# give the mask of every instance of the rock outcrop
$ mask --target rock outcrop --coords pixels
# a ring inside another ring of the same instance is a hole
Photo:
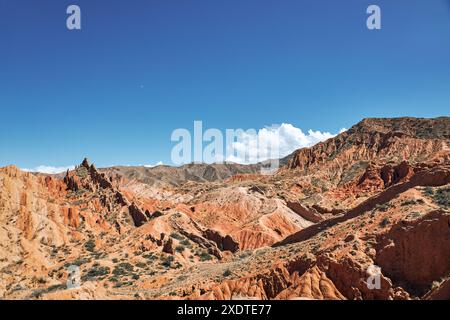
[[[411,221],[403,221],[399,224],[395,225],[388,233],[383,235],[378,241],[377,254],[375,261],[382,269],[384,274],[390,277],[393,282],[419,295],[427,291],[432,283],[439,280],[448,275],[450,271],[450,213],[442,211],[434,211],[417,220]]]

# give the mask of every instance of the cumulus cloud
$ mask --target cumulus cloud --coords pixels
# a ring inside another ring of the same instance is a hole
[[[76,167],[74,166],[60,167],[56,167],[50,166],[42,165],[35,168],[31,169],[24,168],[23,171],[28,172],[35,172],[49,174],[56,174],[64,172],[68,170],[72,170]]]
[[[286,156],[298,149],[306,147],[310,147],[320,142],[336,136],[338,134],[333,134],[329,132],[325,132],[310,130],[306,133],[289,123],[284,123],[280,125],[274,125],[257,130],[250,130],[242,132],[235,141],[228,146],[227,161],[246,164],[259,162],[271,159],[281,158]],[[342,128],[339,133],[343,133],[346,129]]]

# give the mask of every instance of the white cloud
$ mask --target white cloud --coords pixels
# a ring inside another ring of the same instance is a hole
[[[151,165],[153,164],[144,165],[144,167],[151,168],[158,166],[160,166],[164,164],[162,163],[164,162],[161,161],[157,162],[158,163]]]
[[[50,166],[42,165],[32,169],[23,168],[22,171],[29,172],[36,172],[48,174],[56,174],[64,172],[68,170],[72,170],[76,167],[74,166],[60,167],[56,167]]]
[[[274,125],[251,132],[251,131],[244,132],[240,137],[237,142],[232,143],[231,147],[235,149],[235,153],[227,156],[227,161],[239,163],[254,163],[271,159],[281,158],[286,156],[298,149],[306,147],[311,147],[319,142],[324,141],[337,135],[333,133],[310,130],[305,134],[300,128],[296,128],[292,124],[284,123],[280,125]],[[347,129],[341,129],[339,133],[343,132]]]

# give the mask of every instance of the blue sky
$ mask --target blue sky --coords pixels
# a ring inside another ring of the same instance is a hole
[[[447,0],[397,0],[393,1],[335,0],[283,1],[251,0],[109,0],[40,0],[0,0],[0,166],[14,164],[26,169],[40,165],[63,166],[79,163],[84,156],[90,157],[97,165],[170,163],[171,133],[176,128],[193,128],[193,120],[202,120],[206,128],[262,128],[267,125],[289,123],[305,132],[310,129],[335,133],[365,117],[426,116],[449,115],[450,97],[450,6]],[[66,27],[66,7],[71,4],[80,5],[82,12],[82,31],[69,31]],[[366,9],[370,3],[382,8],[382,31],[369,31],[366,27]]]

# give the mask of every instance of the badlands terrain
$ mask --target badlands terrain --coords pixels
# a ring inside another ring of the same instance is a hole
[[[283,167],[272,175],[260,175],[261,165],[213,164],[193,164],[180,167],[116,167],[100,169],[85,159],[75,170],[55,176],[23,172],[14,166],[0,168],[0,298],[5,299],[450,299],[450,117],[431,119],[404,118],[386,119],[365,119],[340,135],[312,147],[298,150],[281,161]],[[81,282],[80,288],[67,289],[68,266],[79,266]],[[379,279],[376,287],[368,285],[368,279]]]

